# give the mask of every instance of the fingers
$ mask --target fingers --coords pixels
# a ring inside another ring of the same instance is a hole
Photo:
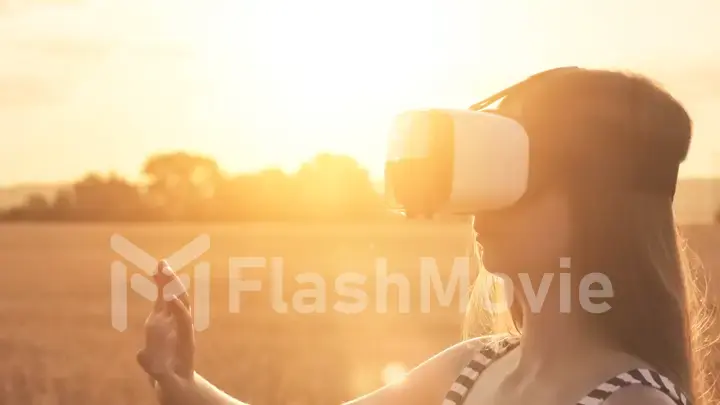
[[[176,297],[178,297],[185,306],[189,308],[190,305],[186,287],[170,266],[165,260],[161,260],[158,264],[158,268],[155,274],[155,281],[158,288],[158,299],[160,303],[156,303],[158,309],[165,309],[169,312],[170,309],[166,303]]]
[[[176,321],[177,345],[177,352],[180,368],[177,372],[181,375],[188,378],[193,375],[194,367],[194,350],[195,346],[194,335],[194,327],[192,317],[189,310],[186,306],[179,298],[175,298],[168,303],[169,308]]]
[[[146,348],[137,353],[137,360],[141,367],[150,375],[152,380],[164,385],[177,383],[177,378],[191,378],[194,372],[194,328],[186,289],[180,279],[165,260],[159,262],[156,272],[153,277],[157,288],[157,296],[152,313],[146,322]],[[164,331],[153,334],[149,330]],[[161,359],[175,358],[173,361],[165,361]],[[169,350],[173,353],[167,356],[165,350]],[[167,346],[172,340],[172,347]],[[168,335],[168,330],[173,330]]]
[[[176,392],[182,389],[185,380],[193,375],[192,371],[187,377],[179,374],[178,360],[175,355],[169,356],[165,353],[160,353],[156,351],[145,348],[137,352],[136,357],[137,362],[147,375],[149,384],[155,388],[161,387],[164,392]],[[175,348],[173,347],[173,353]]]
[[[149,383],[154,387],[156,382],[166,386],[168,385],[172,386],[175,381],[173,370],[164,367],[160,368],[157,362],[155,362],[152,355],[144,349],[141,350],[136,353],[136,360],[141,367],[148,375]]]
[[[167,348],[171,345],[174,347],[176,343],[176,323],[171,313],[164,310],[162,312],[152,313],[147,319],[144,326],[145,334],[145,350],[152,354],[161,354],[168,350]]]
[[[173,389],[181,383],[176,366],[178,362],[177,334],[175,317],[169,312],[164,311],[158,313],[152,314],[146,323],[145,332],[146,344],[144,348],[137,353],[136,358],[137,362],[148,375],[150,384],[155,387],[157,382],[163,387],[169,389]]]
[[[136,359],[138,363],[145,372],[150,376],[153,381],[157,374],[153,367],[152,360],[149,355],[145,349],[142,349],[136,353]]]
[[[166,278],[164,275],[164,270],[167,265],[167,263],[163,260],[158,263],[155,274],[154,273],[153,277],[157,290],[157,296],[153,307],[154,312],[160,312],[166,309],[164,296],[163,295],[164,288],[166,284]]]

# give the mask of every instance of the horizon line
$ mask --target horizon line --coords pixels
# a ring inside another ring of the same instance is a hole
[[[71,185],[81,180],[83,177],[69,180],[52,180],[44,181],[40,180],[36,181],[23,181],[12,183],[0,183],[0,190],[4,189],[21,188],[44,186],[54,186]],[[703,174],[681,175],[678,176],[678,181],[685,180],[720,180],[720,173],[716,174]],[[259,174],[266,169],[260,169],[262,170],[250,171],[243,171],[228,173],[230,177],[245,175]],[[384,184],[385,179],[370,177],[370,182],[376,185]],[[103,176],[107,176],[113,172],[107,173],[88,172],[85,176],[92,174],[99,174]],[[277,169],[287,174],[292,174],[295,172],[290,172],[274,167],[268,167],[267,169]],[[135,183],[128,176],[118,176],[121,178],[127,180],[131,183]]]

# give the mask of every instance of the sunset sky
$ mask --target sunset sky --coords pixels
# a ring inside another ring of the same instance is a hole
[[[347,153],[359,160],[378,180],[382,175],[386,131],[392,115],[412,106],[462,108],[536,71],[560,65],[619,68],[645,73],[660,82],[684,103],[695,121],[695,138],[690,157],[682,172],[684,176],[706,176],[720,173],[720,2],[716,0],[671,1],[667,0],[495,0],[282,0],[64,0],[0,0],[0,184],[74,180],[90,170],[136,176],[146,156],[159,151],[183,149],[211,155],[225,168],[234,172],[274,165],[290,171],[319,151]]]

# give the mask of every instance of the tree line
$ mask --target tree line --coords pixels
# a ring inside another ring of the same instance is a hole
[[[367,172],[352,157],[322,153],[302,165],[294,174],[277,169],[268,169],[254,173],[230,176],[225,174],[216,161],[208,157],[179,151],[150,156],[143,165],[141,181],[133,183],[119,176],[91,173],[61,190],[51,199],[39,194],[29,195],[23,204],[0,212],[0,220],[9,221],[277,221],[300,220],[362,220],[391,217],[382,197],[374,188]]]

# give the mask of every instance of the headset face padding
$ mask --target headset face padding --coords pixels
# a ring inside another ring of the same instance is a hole
[[[522,125],[511,118],[485,111],[432,109],[412,111],[399,115],[392,126],[385,170],[386,197],[394,207],[402,209],[410,216],[422,215],[429,216],[438,213],[461,214],[471,214],[481,211],[505,208],[517,202],[527,190],[529,174],[529,143],[527,134]]]

